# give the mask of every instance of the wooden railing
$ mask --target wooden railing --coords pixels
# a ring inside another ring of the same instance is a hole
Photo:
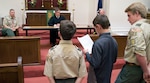
[[[27,15],[26,24],[24,25],[33,26],[47,26],[48,25],[47,18],[45,17],[47,17],[46,13],[27,13]],[[70,20],[70,17],[71,13],[61,13],[62,17],[63,16],[68,20]]]
[[[16,63],[8,63],[0,64],[0,83],[24,83],[24,79],[23,68],[22,61],[22,57],[19,56]]]

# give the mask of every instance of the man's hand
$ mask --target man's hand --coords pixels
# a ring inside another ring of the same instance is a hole
[[[50,83],[55,83],[55,81],[53,77],[50,77],[48,78]]]
[[[58,24],[54,24],[54,27],[59,27],[60,26],[59,22]]]
[[[60,25],[60,23],[58,23],[55,25],[59,27]]]
[[[148,83],[150,83],[150,75],[149,71],[145,72],[144,71],[143,76],[144,80]]]
[[[146,83],[150,83],[150,78],[148,74],[150,74],[150,64],[148,64],[148,73],[147,74],[143,73],[143,77],[146,82]]]
[[[88,49],[84,49],[83,52],[85,55],[88,51]]]
[[[148,64],[147,60],[145,56],[142,56],[138,54],[136,54],[137,62],[138,60],[139,64],[141,67],[143,71],[143,78],[146,82],[147,81],[150,79],[150,72],[148,68]]]
[[[16,31],[16,28],[12,28],[11,27],[12,31]]]

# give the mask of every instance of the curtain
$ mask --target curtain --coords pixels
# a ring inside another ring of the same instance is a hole
[[[102,8],[102,0],[98,0],[98,6],[97,10],[100,10],[98,9]]]
[[[48,24],[48,22],[50,18],[54,15],[54,11],[52,10],[47,10],[47,14],[46,16],[47,22],[47,26]]]

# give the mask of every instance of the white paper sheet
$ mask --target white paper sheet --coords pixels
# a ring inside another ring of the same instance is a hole
[[[23,27],[24,29],[28,28],[32,28],[30,27],[27,26]]]
[[[77,38],[81,44],[84,49],[87,49],[90,54],[92,53],[92,50],[93,42],[90,36],[88,34],[82,37],[77,37]]]

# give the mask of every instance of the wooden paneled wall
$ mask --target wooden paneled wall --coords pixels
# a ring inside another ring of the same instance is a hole
[[[67,3],[68,5],[67,0],[62,0],[63,4],[61,5],[59,5],[58,0],[25,0],[25,6],[26,10],[50,10],[56,8],[54,7],[58,7],[62,10],[67,10]],[[32,3],[32,1],[33,1],[33,2]]]
[[[18,36],[14,37],[0,37],[0,53],[1,57],[0,60],[0,64],[3,63],[7,63],[11,62],[9,63],[15,62],[17,61],[17,57],[20,56],[22,56],[23,60],[24,65],[25,64],[34,63],[40,63],[41,60],[40,55],[40,38],[38,37],[31,37],[21,36]]]
[[[116,40],[118,44],[118,58],[123,58],[124,56],[124,52],[126,44],[127,38],[127,36],[125,36],[113,35],[113,36]],[[94,42],[96,40],[100,37],[98,35],[90,35],[90,36]]]
[[[46,26],[47,24],[47,18],[46,13],[27,13],[27,15],[26,24],[24,25],[35,26]],[[61,15],[62,15],[68,20],[70,20],[70,13],[61,13]]]

